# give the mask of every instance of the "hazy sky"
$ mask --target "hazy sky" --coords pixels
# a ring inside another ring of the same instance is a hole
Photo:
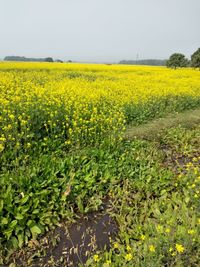
[[[168,58],[171,53],[176,52],[181,52],[189,56],[200,46],[200,0],[0,0],[0,59],[7,55],[17,55],[29,57],[44,57],[51,56],[54,58],[60,58],[65,60],[96,61],[104,62],[117,61],[124,59],[135,59],[138,53],[140,59],[149,58]]]

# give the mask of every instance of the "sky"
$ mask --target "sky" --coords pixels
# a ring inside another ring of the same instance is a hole
[[[200,46],[200,0],[16,0],[0,0],[0,58],[10,55],[24,56],[29,57],[46,57],[50,56],[56,59],[69,60],[87,62],[117,62],[121,60],[129,60],[153,58],[160,59],[165,59],[175,52],[180,52],[184,54],[188,57]]]

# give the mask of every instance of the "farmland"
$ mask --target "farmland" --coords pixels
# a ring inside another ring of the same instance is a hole
[[[109,249],[91,248],[84,262],[80,260],[80,265],[93,266],[199,266],[200,230],[199,198],[200,182],[200,130],[199,126],[200,104],[200,76],[198,70],[188,69],[171,70],[164,67],[151,67],[85,64],[33,63],[5,63],[0,63],[0,184],[1,191],[0,200],[0,250],[1,264],[20,262],[20,266],[34,266],[36,260],[38,266],[69,266],[69,261],[62,255],[58,258],[44,256],[48,253],[48,246],[44,247],[39,244],[46,235],[64,223],[67,227],[82,217],[95,212],[108,215],[116,224],[116,235],[109,242]],[[175,122],[161,128],[160,118],[167,118],[179,116]],[[154,123],[154,131],[152,135],[146,127],[145,134],[142,126]],[[191,117],[195,109],[196,118]],[[50,245],[56,246],[59,240]]]

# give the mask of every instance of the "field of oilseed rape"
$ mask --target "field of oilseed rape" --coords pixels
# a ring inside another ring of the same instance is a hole
[[[59,63],[16,63],[0,62],[0,265],[7,266],[102,266],[199,266],[200,244],[199,232],[200,228],[199,200],[200,180],[200,130],[199,126],[200,110],[200,72],[189,68],[173,70],[162,67]],[[145,136],[133,133],[139,128],[141,133],[146,124]],[[148,134],[152,122],[155,128],[153,134]],[[179,122],[174,126],[167,121],[173,119]],[[163,118],[162,131],[158,118]],[[104,233],[99,240],[99,230]],[[132,134],[127,136],[127,127]]]

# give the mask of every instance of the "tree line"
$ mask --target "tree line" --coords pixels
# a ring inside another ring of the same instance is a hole
[[[166,64],[167,67],[177,69],[175,68],[190,67],[199,68],[200,70],[200,48],[199,48],[191,55],[191,59],[190,60],[186,58],[184,54],[180,53],[173,53],[167,61]]]
[[[63,61],[59,59],[54,60],[52,57],[40,58],[29,58],[22,56],[6,56],[4,59],[4,61],[12,61],[27,62],[52,62],[63,63]],[[70,59],[68,62],[72,62]]]
[[[54,62],[54,61],[52,57],[42,58],[28,58],[21,56],[6,56],[4,59],[4,61],[16,61],[31,62]]]
[[[146,59],[144,60],[123,60],[118,63],[121,64],[136,65],[143,65],[158,66],[165,66],[166,64],[166,60],[154,59]]]

